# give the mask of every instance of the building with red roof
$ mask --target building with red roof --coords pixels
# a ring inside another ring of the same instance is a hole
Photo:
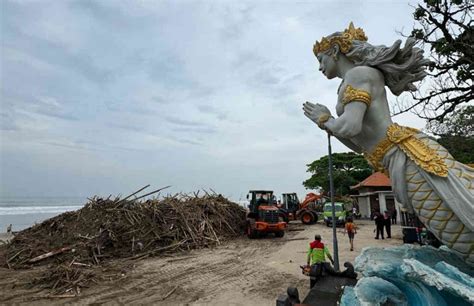
[[[351,196],[357,200],[360,213],[362,217],[369,218],[374,210],[382,213],[385,211],[393,212],[396,208],[399,215],[401,204],[396,201],[393,192],[392,192],[390,179],[383,172],[376,172],[353,187],[352,185],[350,189],[359,193]]]

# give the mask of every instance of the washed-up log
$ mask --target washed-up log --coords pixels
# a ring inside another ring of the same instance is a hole
[[[285,242],[288,241],[293,241],[304,240],[308,240],[308,238],[292,238],[288,239],[282,239],[278,241],[282,241]]]
[[[49,252],[28,260],[28,263],[34,263],[50,257],[58,254],[62,253],[71,249],[71,247],[67,246],[69,247],[65,247],[55,250]]]
[[[303,231],[306,229],[302,228],[292,228],[288,229],[288,231]]]
[[[178,287],[177,285],[176,287],[175,287],[165,295],[165,296],[161,298],[161,301],[164,301],[165,300],[175,292]]]

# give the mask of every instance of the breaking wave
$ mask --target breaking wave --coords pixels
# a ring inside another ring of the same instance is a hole
[[[81,208],[84,206],[82,205],[78,206],[33,206],[11,207],[0,207],[0,215],[14,215],[35,214],[53,214],[76,210]]]

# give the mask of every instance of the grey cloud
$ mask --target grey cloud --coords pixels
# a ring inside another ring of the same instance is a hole
[[[244,50],[246,51],[239,52],[236,57],[232,62],[232,65],[234,69],[241,69],[242,67],[253,68],[258,67],[266,62],[267,62],[267,60],[254,51]]]
[[[139,115],[154,116],[159,115],[158,108],[151,104],[147,103],[143,101],[125,100],[119,100],[121,99],[116,100],[102,101],[105,108],[109,111],[119,113],[135,114]],[[153,97],[151,100],[154,101]]]
[[[304,74],[300,73],[299,74],[295,74],[289,77],[285,80],[283,81],[286,83],[300,82],[304,80],[306,78]]]
[[[285,68],[281,67],[277,62],[273,62],[252,52],[246,51],[239,54],[232,64],[235,70],[239,75],[244,77],[245,83],[250,89],[262,92],[273,98],[284,98],[289,96],[296,91],[295,85],[298,83],[296,82],[304,77],[300,74],[295,74],[287,76],[288,72]]]
[[[190,87],[194,85],[194,81],[187,77],[186,73],[183,68],[185,65],[181,60],[176,57],[161,55],[160,60],[156,60],[150,64],[147,68],[147,72],[151,80],[156,81],[170,88],[186,88]]]
[[[163,97],[164,96],[154,96],[153,98],[152,96],[152,101],[157,103],[160,104],[168,104],[172,102],[171,99]]]
[[[38,141],[38,143],[46,145],[58,147],[71,149],[78,150],[84,150],[88,151],[91,149],[81,146],[80,146],[73,144],[62,143],[53,141]]]
[[[280,70],[278,68],[270,67],[262,67],[261,69],[257,71],[253,74],[249,80],[251,84],[258,84],[262,86],[271,86],[279,84],[281,81],[279,77],[277,75]]]
[[[48,98],[43,98],[37,99],[31,103],[31,107],[29,107],[28,111],[36,113],[42,115],[56,118],[64,120],[68,120],[73,121],[78,120],[78,117],[73,115],[65,109],[63,105],[54,98],[46,97]]]
[[[218,132],[217,131],[215,128],[211,127],[199,127],[189,128],[183,127],[181,128],[177,128],[171,129],[176,132],[193,133],[214,134]]]
[[[190,92],[190,98],[203,98],[208,97],[214,94],[214,93],[219,90],[216,88],[212,88],[208,86],[199,85]]]
[[[50,41],[32,34],[23,32],[13,24],[7,23],[2,31],[2,35],[4,35],[3,46],[16,50],[21,50],[29,54],[32,58],[36,58],[51,65],[67,71],[77,73],[94,84],[104,84],[110,82],[115,77],[113,71],[96,66],[93,62],[93,59],[87,54],[76,51],[78,53],[72,53],[64,46],[59,43]],[[5,60],[5,73],[14,73],[10,69],[9,63]],[[59,78],[57,81],[60,82]]]
[[[45,110],[39,110],[35,113],[42,115],[59,119],[70,121],[77,121],[78,119],[79,118],[75,116],[70,114],[63,114],[49,111]]]
[[[131,125],[126,123],[116,122],[111,122],[113,123],[108,123],[107,126],[111,126],[110,127],[122,129],[135,132],[144,132],[144,128],[142,127]]]
[[[285,70],[279,66],[275,63],[257,54],[252,51],[244,51],[240,52],[233,62],[233,68],[241,74],[242,73],[247,74],[247,80],[250,85],[254,84],[258,86],[263,86],[274,85],[280,83],[281,77]]]
[[[137,29],[143,28],[145,24],[155,24],[159,21],[153,15],[142,10],[143,13],[135,16],[131,14],[119,3],[112,1],[72,1],[68,3],[70,9],[79,12],[84,13],[88,18],[92,18],[95,22],[103,27],[108,27],[111,31]]]
[[[229,117],[225,114],[224,114],[214,107],[210,105],[198,105],[197,107],[200,112],[213,115],[215,115],[217,119],[222,120],[224,120],[228,118]]]
[[[241,38],[245,30],[251,27],[255,19],[253,15],[254,9],[256,7],[245,4],[238,4],[244,6],[240,8],[233,7],[234,5],[225,7],[219,19],[224,20],[224,25],[221,27],[220,32],[221,39],[225,41],[230,40],[235,40]]]
[[[198,145],[202,145],[202,143],[196,141],[185,139],[175,139],[177,142],[185,144]]]
[[[108,151],[112,150],[131,151],[135,152],[136,151],[140,151],[139,149],[113,145],[110,145],[104,142],[105,143],[94,142],[86,140],[67,141],[53,140],[48,140],[44,141],[37,141],[37,143],[52,146],[70,149],[76,150],[87,151]]]
[[[67,110],[64,104],[60,104],[53,98],[48,97],[36,98],[28,94],[24,94],[18,95],[13,92],[7,92],[3,98],[5,100],[2,104],[2,108],[7,113],[4,121],[8,122],[9,119],[12,122],[18,119],[25,119],[25,117],[32,117],[25,114],[34,114],[70,121],[76,121],[80,119],[77,116],[72,114],[72,110]],[[28,118],[27,120],[32,120],[32,118]]]
[[[218,90],[207,85],[203,85],[186,71],[186,63],[175,56],[163,55],[159,60],[154,59],[149,63],[145,69],[147,74],[152,81],[158,83],[163,86],[169,91],[177,91],[180,93],[184,93],[188,99],[197,99],[209,97]],[[171,97],[166,98],[161,96],[156,96],[152,99],[160,104],[164,104],[173,102]]]
[[[19,130],[19,128],[15,121],[14,117],[12,114],[8,113],[2,113],[4,112],[0,113],[0,130],[7,131],[15,131]]]
[[[168,116],[169,117],[165,117],[165,121],[176,125],[189,126],[196,126],[194,127],[202,126],[206,126],[206,125],[200,122],[182,119],[174,117]]]

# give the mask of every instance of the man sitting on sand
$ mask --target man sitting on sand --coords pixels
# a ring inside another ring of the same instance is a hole
[[[311,269],[310,276],[311,277],[310,286],[312,288],[316,282],[319,277],[323,275],[323,270],[332,275],[337,275],[337,273],[331,265],[325,260],[326,256],[330,260],[333,265],[334,261],[328,249],[321,241],[321,236],[317,234],[314,238],[315,240],[311,242],[308,250],[307,259],[307,265],[311,265]]]

